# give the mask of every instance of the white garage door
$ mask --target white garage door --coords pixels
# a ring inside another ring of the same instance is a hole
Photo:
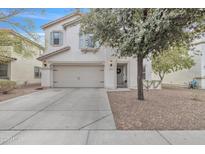
[[[104,66],[83,66],[61,65],[55,65],[53,71],[53,75],[54,87],[104,87]]]

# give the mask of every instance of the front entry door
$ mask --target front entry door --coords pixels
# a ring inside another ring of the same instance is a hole
[[[124,73],[123,75],[123,66],[118,66],[117,69],[117,84],[119,87],[123,85],[124,81],[123,80]]]
[[[127,86],[127,64],[119,64],[121,65],[117,65],[117,87],[120,88],[126,88]]]

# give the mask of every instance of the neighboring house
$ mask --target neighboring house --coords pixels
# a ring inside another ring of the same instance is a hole
[[[8,33],[9,36],[14,37],[18,37],[18,39],[22,40],[22,45],[26,45],[27,49],[28,47],[28,52],[34,52],[35,54],[31,57],[24,57],[20,54],[17,54],[17,53],[13,51],[15,50],[13,46],[0,46],[1,49],[6,48],[6,52],[8,52],[8,56],[2,55],[0,55],[3,60],[8,63],[4,63],[4,62],[0,64],[0,79],[6,79],[14,81],[16,81],[17,85],[37,84],[40,84],[40,80],[41,76],[40,69],[42,67],[42,63],[37,60],[36,58],[43,53],[44,48],[42,46],[12,30],[8,29],[0,29],[0,31],[4,31],[4,32]]]
[[[37,59],[43,62],[42,75],[42,79],[41,83],[43,87],[102,87],[114,89],[117,88],[137,88],[137,59],[128,57],[122,58],[118,58],[112,55],[114,53],[113,49],[104,46],[99,48],[93,41],[92,35],[80,35],[80,19],[83,14],[79,13],[74,13],[51,22],[42,26],[42,27],[45,32],[45,36],[46,48],[44,54]],[[145,59],[144,68],[144,79],[151,79],[151,63]]]
[[[196,45],[196,49],[200,51],[199,52],[195,52],[191,51],[189,52],[193,57],[195,64],[191,69],[186,69],[172,73],[168,74],[166,74],[164,79],[163,82],[164,85],[170,85],[177,86],[188,87],[190,81],[191,81],[194,79],[198,80],[199,88],[204,89],[205,89],[205,41],[204,41],[205,39],[200,39],[202,40],[198,40],[195,42],[201,42],[203,43],[198,43],[198,45]],[[157,76],[153,74],[152,77],[154,79],[158,79],[158,77]]]

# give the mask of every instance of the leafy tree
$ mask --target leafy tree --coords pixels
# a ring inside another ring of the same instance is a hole
[[[33,15],[37,13],[41,15],[43,15],[44,11],[43,9],[38,10],[34,9],[1,9],[0,12],[0,23],[4,23],[13,28],[14,29],[18,29],[22,31],[29,37],[33,40],[37,42],[39,39],[39,35],[34,32],[35,30],[35,24],[33,20],[28,17],[21,16],[21,20],[16,21],[15,18],[15,17],[19,17],[21,15]],[[6,59],[5,57],[9,56],[11,48],[10,50],[9,46],[11,46],[15,49],[13,51],[25,57],[27,57],[31,56],[36,53],[30,51],[28,42],[27,42],[23,39],[19,37],[15,37],[11,35],[8,31],[2,30],[0,32],[0,63],[7,63],[8,61],[7,57]]]
[[[82,22],[81,28],[82,32],[87,33],[93,33],[96,41],[98,41],[102,45],[107,45],[117,50],[116,52],[119,56],[126,57],[126,56],[133,57],[137,57],[138,83],[138,100],[144,100],[143,87],[143,59],[148,57],[150,54],[154,55],[158,55],[164,51],[168,50],[171,46],[184,45],[188,45],[195,39],[201,36],[201,35],[204,30],[204,25],[205,9],[150,9],[146,8],[142,9],[133,9],[92,9],[88,14],[83,17]]]
[[[165,51],[158,55],[156,56],[155,54],[152,58],[152,66],[154,73],[158,75],[160,79],[160,81],[158,85],[163,81],[165,74],[171,73],[174,72],[185,69],[190,69],[195,63],[192,56],[189,54],[189,50],[186,46],[182,46],[178,45],[180,46],[171,47],[166,51]]]
[[[25,58],[29,58],[36,54],[35,50],[31,50],[34,48],[31,48],[31,43],[16,34],[16,35],[11,32],[13,31],[7,30],[0,30],[0,64],[4,64],[7,63],[11,60],[12,55],[12,51]]]

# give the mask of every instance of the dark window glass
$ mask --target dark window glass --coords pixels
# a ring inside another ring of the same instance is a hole
[[[0,64],[0,78],[3,79],[8,79],[8,64]]]
[[[97,42],[94,42],[94,39],[92,34],[87,34],[85,35],[80,35],[79,42],[79,47],[82,48],[98,48],[99,47]]]
[[[53,32],[53,44],[55,45],[59,45],[60,43],[60,32]]]
[[[94,48],[94,43],[93,36],[92,35],[88,35],[86,40],[86,44],[88,48]]]
[[[34,67],[34,77],[36,78],[40,78],[41,76],[40,67]]]

